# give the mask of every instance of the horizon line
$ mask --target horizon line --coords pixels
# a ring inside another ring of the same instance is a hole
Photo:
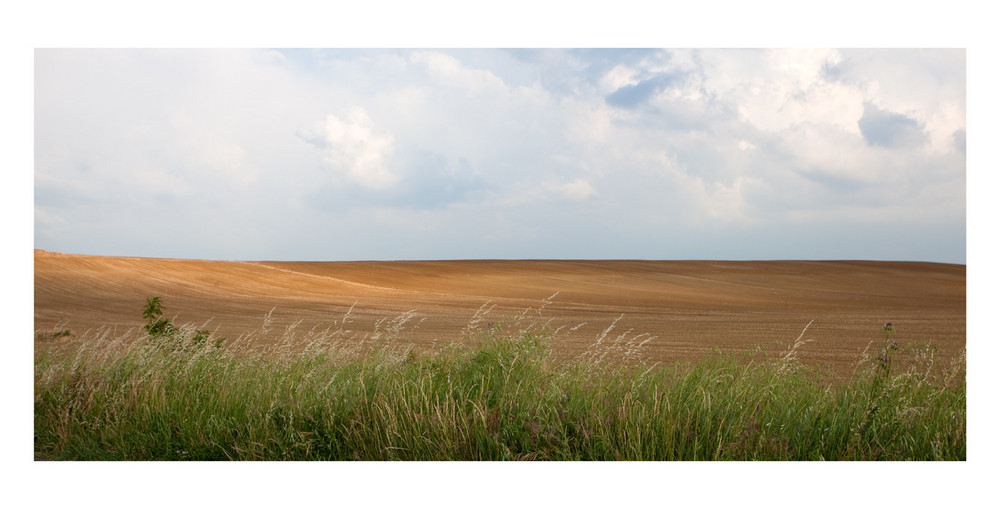
[[[288,260],[280,259],[224,259],[121,255],[99,255],[80,253],[72,253],[34,248],[35,254],[44,253],[53,255],[160,260],[253,263],[278,262],[299,263],[375,263],[416,262],[582,262],[630,262],[634,261],[663,262],[694,262],[717,263],[721,262],[732,263],[755,262],[860,262],[883,263],[927,263],[947,265],[967,266],[967,263],[945,262],[914,259],[906,260],[893,259],[837,258],[778,258],[756,259],[750,258],[732,259],[722,258],[716,259],[702,258],[463,258],[387,259],[329,260],[305,259]]]

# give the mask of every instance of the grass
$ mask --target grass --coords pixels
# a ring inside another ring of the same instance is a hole
[[[245,336],[222,347],[168,348],[137,331],[115,336],[108,331],[83,337],[67,348],[38,349],[35,358],[35,458],[50,460],[966,460],[966,401],[964,361],[933,371],[933,350],[924,349],[920,361],[891,373],[879,356],[861,366],[848,383],[826,384],[794,359],[797,341],[786,355],[770,359],[755,355],[711,354],[697,362],[649,366],[607,353],[640,349],[642,337],[607,340],[607,330],[589,351],[572,362],[555,362],[551,347],[557,333],[538,325],[520,326],[521,320],[467,330],[465,341],[425,352],[393,345],[390,336],[414,315],[410,313],[381,324],[371,336],[344,338],[331,331],[298,333],[290,327],[283,342],[264,349]]]

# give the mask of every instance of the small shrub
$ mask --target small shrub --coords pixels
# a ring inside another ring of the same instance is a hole
[[[152,297],[146,299],[146,305],[142,313],[143,317],[147,319],[147,323],[143,327],[155,345],[170,349],[187,351],[199,349],[206,345],[210,335],[210,331],[206,329],[196,329],[189,335],[185,335],[183,331],[175,326],[169,319],[163,317],[163,309],[160,297]],[[214,349],[221,348],[225,338],[218,338],[211,344]]]

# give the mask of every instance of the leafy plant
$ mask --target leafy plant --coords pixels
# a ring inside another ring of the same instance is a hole
[[[152,297],[146,299],[146,305],[142,313],[147,322],[143,327],[156,344],[169,347],[176,350],[193,350],[198,349],[205,345],[210,336],[210,331],[206,329],[195,329],[191,335],[187,336],[168,319],[163,317],[163,309],[160,297]],[[226,338],[218,338],[213,344],[213,348],[220,348]]]
[[[175,334],[176,329],[170,320],[162,317],[163,311],[160,297],[153,297],[146,300],[146,306],[143,311],[143,317],[147,319],[147,324],[143,327],[153,338],[167,337],[171,337]]]

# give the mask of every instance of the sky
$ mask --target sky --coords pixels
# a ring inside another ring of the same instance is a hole
[[[966,55],[964,49],[449,49],[106,49],[36,49],[34,53],[34,248],[82,254],[243,260],[548,259],[868,259],[966,263]]]

